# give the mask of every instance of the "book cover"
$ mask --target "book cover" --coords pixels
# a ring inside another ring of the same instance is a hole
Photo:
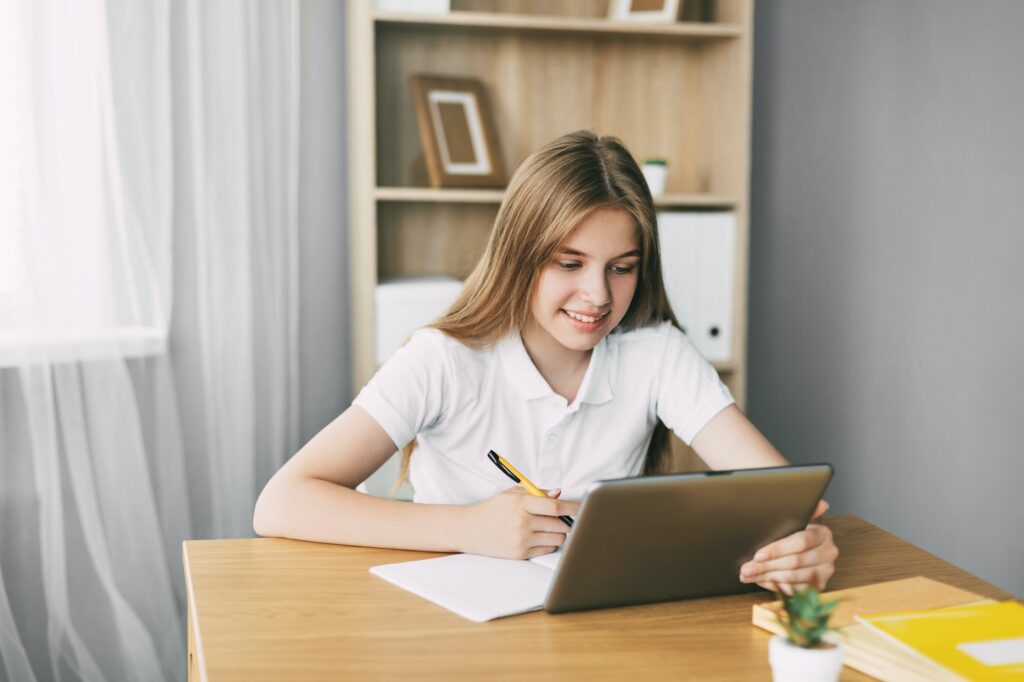
[[[943,609],[858,616],[858,621],[889,637],[903,647],[931,660],[964,679],[975,680],[1024,680],[1024,605],[1009,601],[951,607]]]

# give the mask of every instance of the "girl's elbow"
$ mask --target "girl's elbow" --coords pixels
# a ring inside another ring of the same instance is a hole
[[[254,509],[252,522],[253,530],[258,536],[265,537],[274,537],[280,534],[276,532],[274,520],[276,516],[272,493],[269,491],[270,485],[269,482],[257,499]]]

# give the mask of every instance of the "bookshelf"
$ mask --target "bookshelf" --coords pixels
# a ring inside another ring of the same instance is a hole
[[[403,276],[430,275],[467,276],[482,252],[503,195],[502,190],[430,188],[407,79],[415,73],[476,78],[485,84],[507,176],[535,149],[564,133],[583,128],[620,137],[639,159],[661,155],[671,166],[667,194],[656,201],[659,210],[733,211],[737,230],[732,358],[715,366],[742,406],[746,395],[747,275],[753,0],[685,0],[681,21],[666,26],[607,20],[605,0],[452,0],[452,11],[444,16],[376,11],[371,0],[352,0],[347,3],[349,135],[349,187],[353,386],[356,391],[374,374],[374,287],[380,282]],[[678,443],[676,465],[689,467],[701,464]]]

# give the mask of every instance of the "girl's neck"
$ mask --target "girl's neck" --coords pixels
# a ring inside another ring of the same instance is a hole
[[[592,350],[583,351],[567,348],[541,329],[528,323],[521,333],[522,341],[528,355],[539,372],[554,392],[560,395],[570,403],[574,401],[590,361]]]

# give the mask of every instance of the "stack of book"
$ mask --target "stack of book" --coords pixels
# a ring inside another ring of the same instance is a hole
[[[830,623],[846,646],[844,664],[875,678],[888,681],[999,680],[1024,680],[1024,605],[1014,602],[994,602],[974,593],[923,577],[915,577],[822,594],[823,599],[838,599],[840,603],[833,612]],[[776,634],[784,633],[778,619],[782,602],[756,604],[753,609],[753,624]]]

